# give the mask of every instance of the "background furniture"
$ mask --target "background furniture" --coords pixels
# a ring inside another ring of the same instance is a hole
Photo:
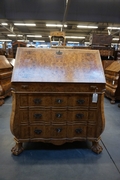
[[[0,104],[1,106],[4,102],[4,98],[7,96],[10,96],[11,94],[11,81],[12,71],[12,67],[9,62],[6,58],[5,56],[1,55],[0,56]]]
[[[115,61],[105,69],[106,85],[106,89],[105,93],[106,97],[110,98],[111,99],[111,103],[115,103],[115,100],[120,100],[120,61]]]

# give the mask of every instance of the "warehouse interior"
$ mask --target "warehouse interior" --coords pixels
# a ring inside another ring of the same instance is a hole
[[[119,139],[120,135],[120,36],[120,0],[20,0],[1,0],[0,3],[0,141],[1,145],[0,152],[1,165],[0,172],[0,180],[9,180],[13,179],[18,180],[50,180],[48,179],[57,180],[87,180],[90,178],[97,180],[120,180],[120,143]],[[73,110],[77,113],[72,121],[74,114]],[[51,132],[56,127],[56,133]],[[76,132],[72,132],[74,127]],[[66,130],[64,134],[64,127]],[[62,135],[57,135],[63,133]]]

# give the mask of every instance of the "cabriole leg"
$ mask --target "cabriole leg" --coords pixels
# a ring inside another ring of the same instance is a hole
[[[15,139],[16,143],[15,145],[11,150],[11,151],[14,155],[18,155],[23,152],[24,148],[23,150],[22,144],[23,143],[19,142]]]
[[[92,151],[96,153],[96,154],[100,154],[101,153],[103,149],[102,146],[100,146],[99,142],[100,138],[94,141],[92,141],[92,148],[91,146]]]

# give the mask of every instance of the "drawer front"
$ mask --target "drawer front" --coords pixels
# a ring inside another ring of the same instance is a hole
[[[87,121],[88,119],[88,110],[78,110],[74,109],[73,111],[73,109],[69,109],[68,112],[68,116],[67,121],[78,121],[76,122]]]
[[[83,94],[79,95],[72,95],[68,97],[68,106],[73,107],[77,106],[82,107],[82,106],[85,107],[89,105],[89,95],[88,94],[84,95],[86,94]]]
[[[86,138],[86,132],[87,134],[86,128],[87,130],[87,125],[85,124],[76,124],[72,125],[68,125],[67,128],[67,137],[70,138],[78,137],[82,137]]]
[[[35,123],[46,122],[51,121],[52,118],[50,109],[34,109],[36,110],[30,109],[29,113],[29,117],[30,123]]]
[[[30,128],[30,138],[50,138],[50,126],[48,125],[42,125],[38,126],[40,125],[36,126],[31,125]]]
[[[51,137],[54,138],[66,138],[66,126],[64,125],[52,125],[51,128]]]
[[[110,85],[116,88],[118,83],[118,80],[114,79],[116,78],[112,79],[106,78],[106,82]]]
[[[30,137],[29,128],[26,124],[26,127],[25,125],[21,125],[20,128],[20,134],[19,139],[28,139]],[[17,136],[16,135],[16,137],[17,137]]]
[[[19,124],[28,124],[29,120],[29,111],[26,109],[20,109],[19,112]]]
[[[98,114],[98,110],[96,109],[97,110],[93,109],[95,110],[89,110],[88,117],[88,121],[91,121],[89,122],[93,121],[95,124],[97,122],[98,116],[97,118]]]
[[[52,96],[52,106],[55,107],[63,107],[67,106],[68,102],[67,103],[68,99],[67,96],[63,95],[55,95],[57,96]]]
[[[52,121],[57,123],[61,123],[65,122],[66,124],[67,118],[67,110],[63,109],[65,110],[61,109],[53,109],[52,112]]]
[[[97,127],[94,125],[88,125],[87,130],[87,137],[90,138],[96,137],[96,131]]]
[[[46,107],[51,106],[52,100],[51,96],[47,95],[37,94],[35,95],[29,95],[29,106],[42,106]]]
[[[18,95],[17,98],[18,98],[17,103],[18,103],[17,106],[19,103],[19,106],[28,106],[29,105],[28,100],[28,95],[26,94],[20,94],[22,95]]]

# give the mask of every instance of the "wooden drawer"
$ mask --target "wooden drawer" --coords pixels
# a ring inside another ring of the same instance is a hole
[[[52,138],[66,138],[66,125],[62,125],[58,124],[60,125],[52,125],[51,128],[51,132],[50,133]]]
[[[73,109],[69,109],[68,112],[68,116],[67,121],[76,121],[80,122],[83,121],[87,121],[88,119],[88,110],[81,110]]]
[[[24,106],[28,106],[29,104],[28,99],[28,95],[26,94],[19,94],[21,95],[17,95],[17,106],[21,106],[19,107]]]
[[[115,86],[116,89],[118,82],[119,81],[112,79],[107,79],[106,77],[106,83],[107,83],[112,86]]]
[[[67,95],[63,95],[57,94],[59,95],[52,96],[52,106],[57,107],[63,107],[67,106],[68,102],[68,98]]]
[[[88,121],[91,121],[89,122],[93,121],[95,124],[97,122],[98,116],[97,118],[99,109],[90,109],[88,113]]]
[[[90,138],[96,137],[96,131],[97,127],[94,125],[88,125],[87,130],[87,137]],[[97,138],[98,138],[98,137],[97,136]]]
[[[52,98],[48,95],[40,94],[37,94],[33,95],[29,95],[29,106],[47,106],[45,107],[51,106],[52,100]]]
[[[50,126],[48,125],[35,125],[37,126],[31,125],[30,128],[30,138],[50,138]]]
[[[30,109],[29,112],[29,119],[30,123],[37,123],[46,122],[50,122],[52,118],[51,112],[50,109]]]
[[[88,94],[84,94],[74,95],[74,94],[68,97],[68,106],[72,107],[77,106],[81,107],[82,105],[84,107],[89,105],[89,95]]]
[[[68,117],[67,116],[67,109],[53,109],[52,112],[52,122],[53,122],[56,123],[54,122],[59,123],[66,123]]]
[[[21,125],[20,127],[20,131],[19,138],[22,139],[28,139],[30,136],[29,129],[28,125]],[[16,137],[17,137],[17,136],[16,135]]]
[[[19,124],[28,124],[29,120],[29,113],[28,109],[20,109],[19,112]]]
[[[74,124],[72,125],[68,125],[67,128],[67,136],[68,138],[72,138],[75,137],[73,138],[78,137],[84,137],[85,139],[86,135],[87,130],[86,132],[87,127],[86,129],[87,125],[85,124]]]

